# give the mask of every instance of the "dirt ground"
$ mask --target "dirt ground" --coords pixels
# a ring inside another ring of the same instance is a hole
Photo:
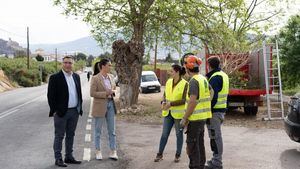
[[[121,120],[125,120],[131,122],[135,122],[143,124],[161,124],[162,122],[160,106],[160,101],[162,100],[163,90],[159,93],[148,93],[139,95],[139,104],[141,104],[145,107],[145,111],[138,114],[119,114],[118,118]],[[262,106],[264,107],[259,107],[259,111],[256,116],[252,116],[244,114],[242,109],[239,109],[227,112],[225,118],[224,125],[227,126],[247,127],[250,128],[259,128],[278,129],[282,129],[284,128],[283,124],[283,120],[267,121],[262,120],[267,114],[266,110],[266,106]]]
[[[223,132],[224,152],[223,156],[224,168],[229,169],[293,169],[300,168],[299,157],[300,159],[299,143],[291,141],[283,129],[283,121],[263,121],[262,118],[266,116],[266,108],[260,107],[257,116],[249,116],[243,113],[242,110],[238,110],[227,112],[222,130]],[[184,144],[181,161],[178,163],[173,163],[176,146],[176,139],[174,130],[172,130],[168,143],[164,152],[164,160],[158,163],[152,162],[158,150],[159,141],[162,130],[162,121],[160,107],[160,102],[164,91],[157,93],[139,94],[139,104],[144,106],[144,111],[136,114],[118,114],[117,130],[120,148],[128,160],[128,168],[137,169],[179,169],[188,168],[188,158],[185,151],[186,144]],[[206,157],[208,161],[212,155],[210,148],[209,141],[207,134],[205,130],[205,137]]]
[[[257,129],[242,127],[223,126],[222,130],[223,132],[224,151],[223,158],[223,167],[227,169],[300,169],[300,152],[296,150],[299,148],[299,143],[291,141],[283,130],[277,129],[265,129],[259,128]],[[164,160],[158,163],[153,162],[154,159],[157,152],[162,129],[162,125],[154,125],[134,123],[130,123],[123,121],[118,121],[117,128],[119,132],[118,137],[120,144],[120,148],[128,160],[128,169],[181,169],[188,168],[189,161],[185,151],[186,147],[185,142],[182,151],[182,157],[180,163],[173,163],[176,147],[176,141],[175,132],[173,129],[164,152]],[[212,155],[210,148],[209,140],[207,135],[207,131],[205,131],[205,135],[206,159],[209,160]]]

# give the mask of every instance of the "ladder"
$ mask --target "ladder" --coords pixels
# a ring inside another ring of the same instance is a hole
[[[276,39],[275,48],[275,52],[274,49],[274,44],[268,44],[267,46],[265,40],[263,43],[263,51],[264,69],[265,81],[266,93],[267,113],[267,117],[262,119],[265,120],[281,120],[285,117],[284,116],[283,97],[282,92],[281,74],[280,67],[280,62],[279,53],[278,42]],[[273,54],[276,54],[276,59],[274,59]],[[273,63],[277,63],[275,67]]]

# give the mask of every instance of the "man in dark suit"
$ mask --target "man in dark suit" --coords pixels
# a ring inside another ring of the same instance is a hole
[[[71,56],[65,56],[63,59],[63,63],[62,70],[59,72],[50,76],[48,87],[48,91],[47,95],[48,99],[48,103],[50,107],[49,117],[54,117],[54,121],[55,135],[53,148],[55,157],[55,165],[62,167],[68,167],[65,163],[74,164],[79,164],[82,162],[76,160],[73,156],[73,147],[74,137],[79,115],[82,115],[82,98],[80,78],[78,74],[72,72],[74,61]],[[64,137],[66,133],[65,144],[65,159],[63,162],[61,153],[62,147],[62,142]]]

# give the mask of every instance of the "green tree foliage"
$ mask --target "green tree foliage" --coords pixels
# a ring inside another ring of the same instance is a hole
[[[23,58],[27,56],[27,54],[25,50],[16,50],[14,56],[16,58]]]
[[[300,15],[295,15],[297,16],[292,16],[289,20],[287,25],[280,31],[279,38],[280,50],[281,58],[282,78],[283,86],[286,88],[294,88],[300,85],[300,53]]]
[[[80,52],[78,53],[74,56],[74,60],[76,61],[85,60],[83,61],[87,60],[87,55],[83,53]]]
[[[212,0],[208,1],[202,0],[198,1],[192,0],[185,0],[183,4],[178,1],[169,4],[159,10],[162,16],[161,21],[162,25],[158,26],[159,32],[163,32],[161,39],[168,44],[180,51],[181,44],[189,43],[193,46],[204,47],[208,47],[211,52],[218,53],[243,52],[255,47],[262,39],[261,33],[270,27],[274,23],[270,20],[275,17],[279,17],[281,13],[281,8],[276,8],[275,5],[282,4],[286,4],[288,0],[283,2],[282,1],[268,0]],[[255,38],[249,38],[249,33],[256,34]],[[183,35],[188,36],[188,39],[183,39]],[[164,8],[168,8],[167,10],[163,9]]]
[[[112,54],[108,52],[104,52],[106,53],[103,53],[98,56],[99,60],[106,58],[107,59],[112,59]]]
[[[167,57],[165,59],[166,62],[170,63],[174,61],[171,55],[171,53],[168,53]]]
[[[190,36],[186,43],[200,47],[206,46],[216,52],[220,51],[227,52],[246,48],[249,44],[246,40],[246,33],[251,30],[256,31],[257,27],[257,23],[263,22],[276,15],[278,12],[270,12],[265,15],[254,15],[254,10],[259,4],[275,2],[277,0],[252,0],[248,6],[244,0],[147,0],[53,0],[54,4],[62,7],[66,15],[74,15],[80,17],[92,27],[92,33],[97,41],[103,44],[112,44],[113,40],[113,59],[116,64],[116,69],[121,84],[126,84],[128,88],[133,88],[124,91],[133,91],[133,94],[128,94],[128,98],[121,99],[122,101],[131,100],[127,105],[137,104],[139,83],[142,69],[143,57],[145,48],[144,44],[151,48],[155,42],[159,41],[164,42],[165,46],[171,46],[181,51],[181,43],[184,43],[183,35]],[[118,39],[122,39],[129,42],[119,41],[114,41]],[[125,73],[126,72],[131,72],[131,74]]]
[[[39,54],[37,54],[36,59],[38,61],[43,62],[44,61],[44,57],[43,57]]]
[[[87,63],[85,64],[89,67],[92,66],[93,60],[94,60],[94,56],[90,55],[89,56],[87,59]]]
[[[143,61],[143,65],[145,65],[149,64],[150,58],[150,52],[146,52],[148,53],[144,56]]]

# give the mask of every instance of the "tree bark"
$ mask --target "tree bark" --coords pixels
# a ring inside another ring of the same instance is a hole
[[[117,71],[120,87],[120,108],[123,109],[131,106],[137,104],[138,100],[139,89],[141,77],[142,67],[142,61],[144,53],[145,48],[143,43],[139,41],[132,40],[126,43],[122,40],[118,40],[113,43],[112,48],[112,56],[113,60],[116,64],[115,65],[116,73]],[[136,38],[140,38],[138,35]]]
[[[156,34],[155,41],[155,50],[154,63],[154,71],[156,71],[157,65],[157,54],[158,42],[158,38]]]

